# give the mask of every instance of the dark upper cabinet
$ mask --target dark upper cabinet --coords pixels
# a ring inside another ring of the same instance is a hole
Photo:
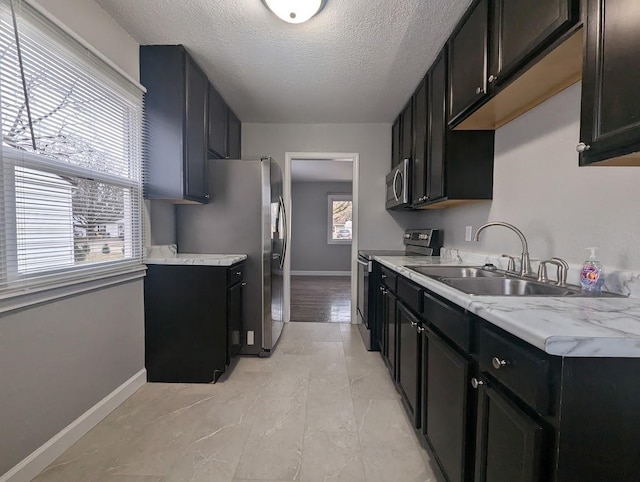
[[[499,85],[505,79],[519,66],[543,46],[559,32],[566,30],[572,21],[571,0],[493,0],[492,17],[492,30],[491,65],[487,82]]]
[[[446,118],[447,106],[447,50],[446,45],[427,74],[427,96],[425,104],[427,110],[426,159],[423,166],[419,166],[417,153],[414,165],[414,194],[417,186],[421,194],[415,194],[413,200],[414,207],[425,209],[446,207],[481,199],[491,199],[493,190],[494,131],[453,131],[448,127]],[[416,153],[420,152],[418,145],[419,134],[416,127]],[[415,95],[417,104],[420,91]],[[425,171],[415,171],[421,168]]]
[[[602,161],[607,161],[600,164],[623,165],[640,165],[640,97],[637,92],[640,81],[640,64],[637,59],[640,48],[640,29],[638,23],[638,2],[633,0],[587,0],[586,54],[582,90],[582,107],[580,141],[577,152],[581,152],[580,165],[587,165]]]
[[[394,122],[392,128],[392,147],[391,170],[400,163],[402,159],[401,156],[401,116],[399,115]]]
[[[488,34],[489,0],[480,0],[471,9],[463,22],[453,34],[449,42],[450,94],[450,104],[449,119],[453,122],[460,118],[483,99],[486,93],[488,58]]]
[[[400,160],[408,158],[412,158],[413,144],[413,124],[412,126],[413,119],[412,115],[413,99],[410,99],[401,114],[401,129]]]
[[[397,377],[398,385],[402,394],[409,411],[414,420],[414,424],[418,427],[420,422],[420,410],[421,370],[421,336],[417,330],[421,325],[419,321],[401,301],[398,305],[398,317],[397,321],[398,338],[397,369],[398,373]]]
[[[227,130],[228,134],[227,138],[228,154],[228,158],[233,159],[240,159],[242,154],[241,151],[241,122],[234,112],[229,107],[228,112],[228,123]]]
[[[459,130],[478,130],[498,128],[579,80],[582,73],[582,59],[583,43],[580,28],[580,0],[476,0],[458,26],[449,40],[449,90],[450,102],[448,114],[449,125]]]
[[[163,199],[181,202],[185,200],[203,203],[208,202],[208,193],[206,165],[207,151],[207,78],[182,46],[141,46],[140,51],[140,78],[147,91],[145,98],[145,126],[146,146],[144,156],[146,166],[145,187],[145,197],[152,199]]]
[[[484,384],[479,386],[477,424],[475,482],[540,482],[550,479],[543,478],[544,430],[541,425],[498,391],[488,386],[486,381],[480,381]]]
[[[428,346],[426,361],[427,373],[424,379],[426,384],[424,406],[425,419],[423,431],[431,446],[443,471],[450,482],[465,482],[470,474],[468,470],[471,440],[467,436],[470,426],[469,412],[470,408],[470,380],[469,375],[471,363],[468,359],[458,353],[431,330],[427,334]]]
[[[228,108],[226,103],[222,97],[214,87],[213,85],[209,84],[209,94],[208,109],[209,113],[208,134],[208,150],[211,157],[216,158],[228,158]]]
[[[428,115],[427,103],[428,83],[428,77],[421,83],[413,97],[414,101],[413,108],[414,151],[413,153],[412,194],[414,204],[423,200],[426,195],[427,155]]]

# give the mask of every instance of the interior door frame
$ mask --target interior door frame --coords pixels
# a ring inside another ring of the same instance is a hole
[[[291,169],[293,160],[313,160],[324,159],[329,160],[344,159],[352,162],[352,232],[351,255],[351,324],[357,324],[357,264],[358,242],[358,214],[359,188],[358,184],[359,164],[359,153],[311,152],[285,152],[285,161],[283,193],[284,201],[287,209],[288,219],[292,220],[291,181]],[[284,267],[284,311],[283,316],[285,323],[290,322],[291,282],[291,256],[286,256]],[[287,237],[287,246],[291,247],[291,226],[289,226]]]

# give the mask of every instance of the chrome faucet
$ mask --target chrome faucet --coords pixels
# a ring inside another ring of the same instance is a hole
[[[518,228],[508,223],[497,221],[499,222],[490,222],[485,224],[478,228],[474,236],[473,241],[478,242],[479,233],[485,229],[492,226],[502,226],[511,230],[517,234],[520,239],[522,246],[520,276],[526,276],[533,277],[530,260],[530,256],[528,250],[528,244],[524,235]]]

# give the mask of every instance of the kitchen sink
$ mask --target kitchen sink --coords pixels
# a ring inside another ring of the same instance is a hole
[[[424,275],[435,278],[504,278],[506,273],[488,269],[482,267],[443,266],[442,266],[406,266],[410,269]]]
[[[558,286],[535,281],[516,278],[442,278],[440,281],[463,292],[474,295],[497,296],[570,296],[581,295],[580,291]]]

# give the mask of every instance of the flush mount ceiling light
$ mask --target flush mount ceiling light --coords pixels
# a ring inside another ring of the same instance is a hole
[[[326,0],[262,0],[265,5],[276,15],[283,20],[290,23],[302,23],[308,20],[318,13],[326,5]]]

